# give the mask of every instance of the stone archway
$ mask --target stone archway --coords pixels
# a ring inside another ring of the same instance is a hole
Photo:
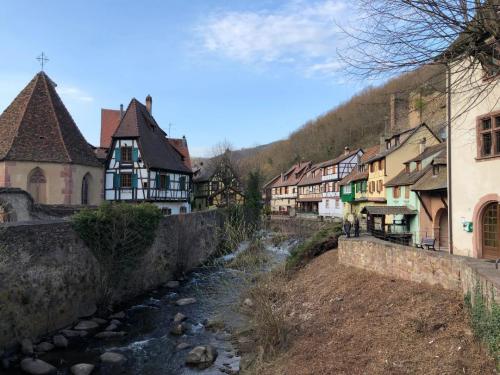
[[[473,226],[473,256],[479,258],[484,258],[485,254],[483,252],[484,239],[483,222],[484,221],[487,208],[494,204],[500,205],[500,194],[489,194],[482,197],[478,202],[474,208],[473,216],[472,220]]]
[[[35,203],[40,203],[42,204],[47,203],[47,181],[44,173],[42,169],[38,167],[36,167],[28,174],[27,189],[29,193],[32,197]]]

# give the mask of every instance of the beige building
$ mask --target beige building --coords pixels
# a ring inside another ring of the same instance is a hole
[[[450,137],[451,145],[448,166],[451,170],[451,180],[448,185],[451,189],[451,203],[450,207],[453,250],[453,254],[483,258],[500,259],[500,91],[498,76],[488,77],[480,66],[475,69],[471,79],[463,80],[464,69],[470,64],[467,59],[451,67],[451,133]]]
[[[82,135],[57,93],[54,82],[43,72],[39,72],[26,86],[0,116],[0,187],[17,187],[29,192],[36,203],[60,205],[97,205],[102,201],[103,187],[103,167]]]
[[[311,166],[311,162],[300,162],[293,166],[287,171],[279,176],[271,186],[271,199],[270,203],[271,211],[274,214],[289,215],[294,216],[298,195],[298,184],[302,177]]]

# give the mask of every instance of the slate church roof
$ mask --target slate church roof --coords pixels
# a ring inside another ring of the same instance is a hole
[[[166,133],[161,129],[145,106],[133,97],[113,137],[114,139],[133,138],[137,139],[140,147],[142,158],[148,168],[159,169],[177,172],[191,173],[190,162],[185,158],[189,157],[187,150],[179,150],[170,143]],[[185,147],[187,148],[187,142]]]
[[[43,72],[39,72],[18,95],[0,116],[0,161],[25,161],[67,163],[100,167],[100,163],[97,159],[69,113],[55,89],[55,83]]]

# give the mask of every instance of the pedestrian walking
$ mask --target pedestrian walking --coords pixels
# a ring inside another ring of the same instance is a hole
[[[344,231],[347,237],[350,238],[351,222],[346,218],[344,222]]]
[[[358,216],[356,216],[354,220],[354,237],[359,237],[360,231],[360,224]]]

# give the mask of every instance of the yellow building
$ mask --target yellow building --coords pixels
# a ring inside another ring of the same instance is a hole
[[[103,187],[103,167],[82,135],[57,93],[55,84],[44,72],[40,72],[26,86],[0,116],[0,187],[17,187],[29,192],[36,203],[74,205],[97,205],[102,201]]]
[[[271,190],[271,198],[270,202],[271,212],[274,214],[289,215],[294,216],[297,203],[298,193],[298,184],[303,176],[311,166],[311,162],[300,162],[293,166],[287,171],[279,176],[279,178],[275,178],[275,182],[269,187]]]
[[[391,224],[396,208],[392,207],[390,211],[372,208],[378,206],[385,206],[387,200],[385,184],[401,172],[404,167],[404,163],[422,153],[425,148],[440,143],[440,140],[425,123],[414,128],[397,133],[385,139],[380,146],[380,152],[370,158],[366,162],[368,169],[367,188],[366,197],[371,203],[362,210],[367,213],[371,221],[372,229],[385,231],[385,224]]]

